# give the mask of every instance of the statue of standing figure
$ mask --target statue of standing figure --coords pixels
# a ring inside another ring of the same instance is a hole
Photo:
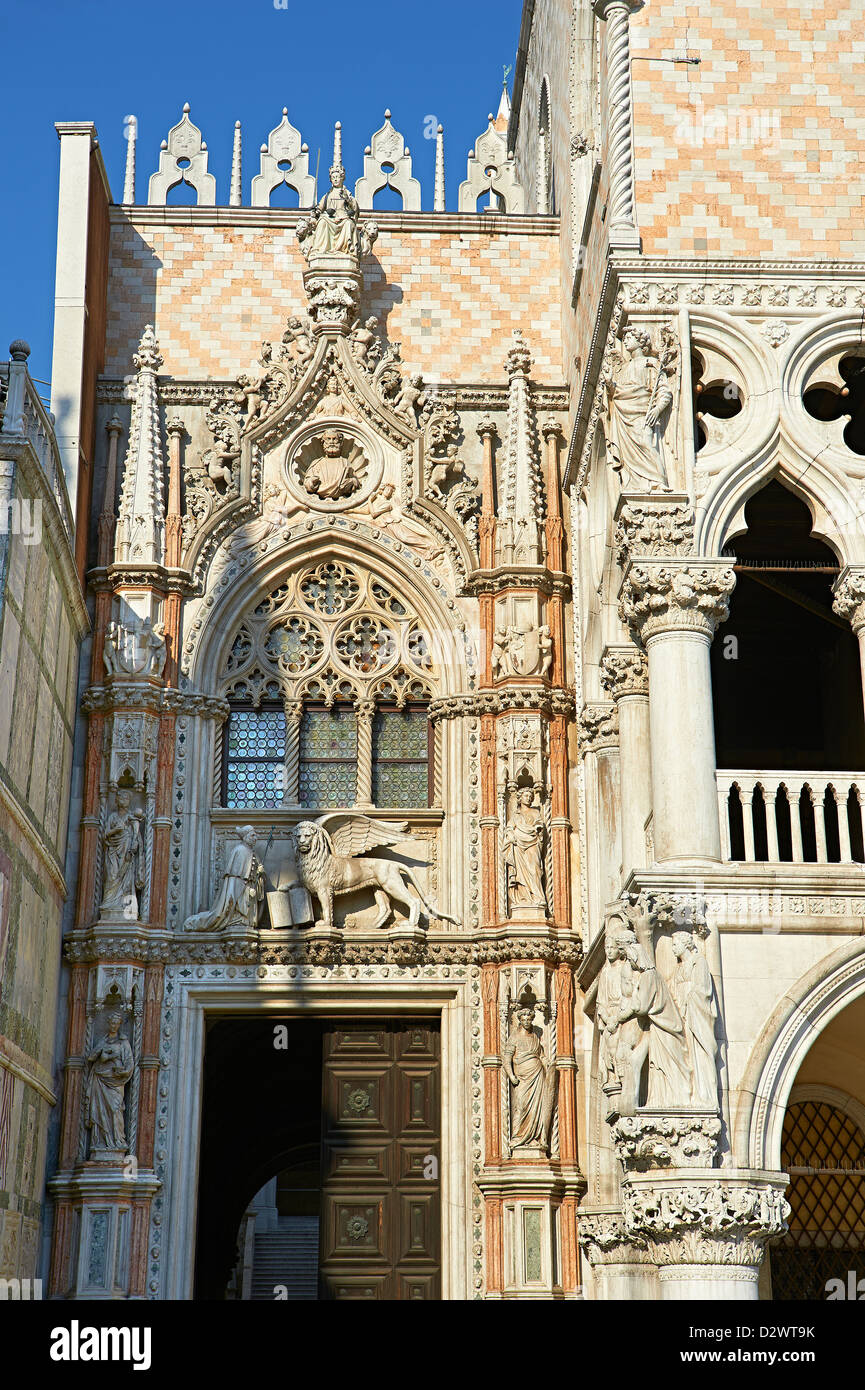
[[[546,1061],[540,1039],[533,1025],[535,1010],[531,1007],[520,1007],[516,1014],[516,1024],[503,1047],[502,1058],[505,1072],[514,1091],[510,1142],[513,1149],[531,1147],[549,1153],[551,1127],[556,1095],[556,1069]]]
[[[718,1103],[717,1044],[715,1029],[718,1013],[713,982],[705,956],[699,949],[691,931],[680,930],[673,933],[670,943],[678,964],[671,982],[671,991],[684,1025],[690,1060],[691,1080],[691,1100],[695,1105],[716,1108]]]
[[[677,349],[669,333],[665,338],[660,352],[655,354],[649,333],[642,329],[628,328],[623,334],[622,349],[615,354],[612,369],[604,376],[609,412],[609,451],[614,469],[621,473],[623,488],[655,489],[670,490],[663,437],[673,399],[668,377],[675,369]]]
[[[107,1029],[105,1037],[93,1046],[87,1057],[87,1073],[85,1085],[85,1126],[90,1130],[90,1153],[125,1153],[127,1149],[124,1108],[125,1104],[125,1088],[133,1073],[134,1062],[131,1044],[121,1035],[122,1015],[113,1011],[107,1018]]]
[[[508,817],[502,841],[506,869],[509,912],[516,907],[532,907],[546,910],[546,897],[544,888],[543,857],[544,824],[541,810],[535,803],[535,788],[530,785],[518,788]]]
[[[142,814],[132,809],[132,792],[127,788],[118,788],[115,798],[115,809],[109,814],[103,834],[103,888],[100,912],[102,916],[118,913],[128,920],[137,920],[139,908],[138,893],[144,886],[143,860],[144,854],[141,830]]]

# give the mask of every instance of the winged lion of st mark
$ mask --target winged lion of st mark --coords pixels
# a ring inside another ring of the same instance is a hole
[[[363,857],[369,850],[396,845],[407,838],[408,822],[374,820],[364,815],[333,812],[318,818],[299,822],[294,831],[297,866],[302,885],[320,903],[322,926],[333,927],[334,896],[364,889],[372,891],[379,912],[370,929],[382,927],[394,911],[394,903],[408,909],[408,926],[417,927],[422,909],[429,918],[437,918],[459,926],[458,920],[443,911],[426,896],[413,870],[405,864],[381,858]]]

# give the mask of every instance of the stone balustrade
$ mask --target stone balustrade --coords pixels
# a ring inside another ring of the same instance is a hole
[[[725,770],[717,772],[717,781],[723,858],[728,861],[783,863],[835,863],[848,864],[865,862],[863,843],[863,805],[865,801],[865,774],[846,772],[736,771]]]

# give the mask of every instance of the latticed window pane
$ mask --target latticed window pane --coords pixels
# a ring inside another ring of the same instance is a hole
[[[847,1271],[856,1267],[856,1259],[865,1249],[865,1135],[850,1116],[826,1102],[809,1101],[791,1104],[786,1114],[782,1142],[782,1165],[792,1177],[786,1195],[791,1207],[788,1232],[771,1254],[773,1297],[777,1300],[826,1299],[826,1281],[836,1277],[846,1281]]]
[[[301,764],[300,773],[300,802],[304,807],[347,807],[354,804],[356,797],[356,764],[322,762]]]
[[[376,805],[385,807],[418,808],[427,806],[429,795],[427,762],[411,764],[381,763],[373,765],[373,799]]]
[[[373,724],[373,800],[377,806],[422,808],[429,804],[429,726],[426,707],[413,706],[403,710],[391,709],[377,709]]]
[[[229,717],[225,745],[224,805],[228,807],[251,807],[272,808],[282,805],[284,791],[285,717],[282,708],[233,709]]]
[[[357,731],[356,718],[353,711],[337,707],[331,710],[323,709],[308,709],[304,711],[300,737],[300,751],[302,759],[343,758],[355,758],[357,753]]]
[[[283,710],[257,710],[232,710],[229,719],[228,742],[228,758],[239,757],[285,757],[285,719]]]
[[[251,807],[272,808],[282,806],[284,789],[283,765],[270,762],[246,762],[229,764],[227,771],[227,791],[225,805],[229,807]]]
[[[337,705],[333,709],[307,708],[304,712],[300,733],[300,803],[305,806],[335,807],[352,805],[356,798],[357,770],[357,721],[353,708]]]

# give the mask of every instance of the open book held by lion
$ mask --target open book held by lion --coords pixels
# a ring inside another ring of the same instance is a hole
[[[370,849],[395,845],[407,838],[407,822],[374,820],[362,814],[336,812],[298,823],[294,832],[297,866],[302,885],[320,904],[322,926],[333,928],[333,904],[335,895],[370,888],[379,911],[371,929],[384,926],[398,904],[408,909],[408,927],[416,928],[422,909],[428,918],[437,918],[459,926],[458,920],[439,909],[437,905],[426,897],[413,870],[405,864],[379,858],[360,858]]]

